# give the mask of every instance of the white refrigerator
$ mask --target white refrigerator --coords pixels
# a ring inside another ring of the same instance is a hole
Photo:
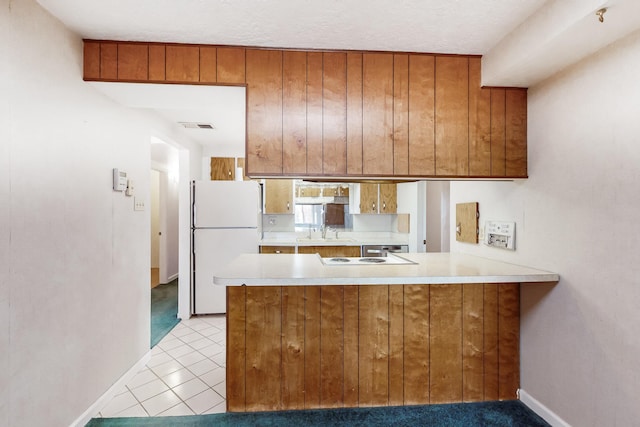
[[[240,254],[247,253],[257,253],[261,220],[261,187],[256,181],[192,181],[192,314],[226,313],[226,286],[214,285],[213,277],[219,270]]]

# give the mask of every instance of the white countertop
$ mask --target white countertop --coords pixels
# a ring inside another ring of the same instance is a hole
[[[218,275],[213,278],[214,283],[220,285],[281,286],[286,285],[324,285],[427,284],[546,282],[558,282],[559,274],[464,254],[440,253],[404,253],[400,256],[416,263],[408,265],[325,265],[317,254],[243,254],[236,258]]]

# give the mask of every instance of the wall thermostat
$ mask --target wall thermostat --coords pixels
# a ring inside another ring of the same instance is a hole
[[[125,191],[127,187],[127,173],[118,169],[119,168],[114,168],[113,171],[113,190],[116,191]]]
[[[485,226],[485,238],[484,243],[488,246],[511,250],[515,250],[515,222],[491,221],[486,221]]]

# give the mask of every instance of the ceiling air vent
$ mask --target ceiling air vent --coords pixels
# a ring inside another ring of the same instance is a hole
[[[179,124],[188,129],[207,129],[214,130],[215,126],[209,123],[191,122],[179,122]]]

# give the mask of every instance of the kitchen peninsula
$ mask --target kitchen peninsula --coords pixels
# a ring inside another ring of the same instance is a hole
[[[557,283],[559,274],[462,254],[434,253],[410,253],[401,255],[413,264],[395,265],[328,265],[316,254],[247,254],[239,256],[213,282],[227,286],[227,411],[249,411],[396,405],[514,399],[519,386],[519,295],[521,283]]]

